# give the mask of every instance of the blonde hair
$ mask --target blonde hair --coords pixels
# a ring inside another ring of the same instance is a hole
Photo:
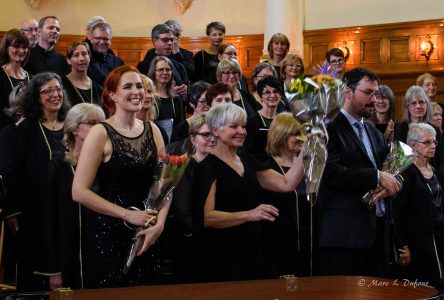
[[[423,87],[424,81],[428,78],[432,79],[435,83],[435,84],[439,83],[437,82],[437,78],[429,73],[426,73],[419,75],[416,81],[416,85]]]
[[[268,131],[267,140],[266,153],[271,156],[279,156],[284,153],[290,151],[287,141],[290,136],[295,134],[299,134],[302,127],[300,123],[294,118],[292,114],[288,112],[284,112],[277,115],[272,122]]]
[[[288,38],[285,34],[279,33],[275,33],[270,39],[268,43],[267,48],[270,58],[272,59],[274,58],[273,43],[278,42],[282,42],[286,44],[287,46],[285,55],[287,55],[290,48],[290,42]]]
[[[202,114],[195,115],[190,118],[189,123],[189,135],[191,136],[195,136],[198,132],[201,127],[206,123],[206,119],[207,115],[206,113],[202,113]]]
[[[144,91],[150,89],[153,95],[153,101],[152,106],[149,112],[149,117],[148,115],[150,121],[157,119],[158,113],[158,106],[159,96],[158,96],[156,88],[152,79],[147,76],[143,74],[140,74]]]
[[[220,81],[222,74],[222,72],[227,71],[234,71],[239,72],[239,78],[242,77],[242,72],[240,64],[235,60],[225,60],[227,59],[220,61],[217,67],[216,72],[216,77],[218,81]]]
[[[286,78],[285,70],[286,66],[290,65],[296,62],[298,62],[302,65],[300,73],[303,74],[304,74],[304,67],[302,58],[300,56],[293,54],[289,54],[281,61],[280,78],[281,80],[285,80]]]
[[[64,133],[63,142],[65,146],[69,149],[73,148],[75,144],[75,136],[73,132],[79,125],[82,122],[93,116],[97,116],[100,122],[105,120],[105,114],[101,107],[97,105],[88,103],[81,103],[72,107],[69,111],[65,119],[64,124]]]

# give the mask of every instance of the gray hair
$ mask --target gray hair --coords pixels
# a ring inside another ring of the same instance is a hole
[[[104,31],[108,30],[112,38],[112,30],[110,24],[105,22],[96,22],[96,23],[92,25],[91,30],[90,32],[92,33],[95,29],[99,28],[103,31]]]
[[[424,121],[429,122],[431,118],[432,112],[431,103],[429,98],[426,94],[423,88],[415,85],[416,86],[411,86],[407,91],[404,98],[403,116],[402,120],[410,123],[411,119],[410,113],[408,109],[412,98],[415,96],[426,102],[427,106],[426,112],[425,119]]]
[[[226,104],[220,104],[213,107],[208,111],[207,116],[207,124],[211,130],[218,128],[222,128],[225,125],[231,122],[239,120],[245,124],[247,119],[247,114],[242,108],[235,104],[228,103]]]
[[[425,123],[412,123],[410,124],[409,125],[409,130],[407,136],[407,143],[409,144],[413,141],[418,141],[423,137],[424,133],[427,133],[432,134],[436,136],[436,132],[434,128],[429,124]]]
[[[73,133],[75,129],[79,126],[80,122],[86,121],[89,118],[94,116],[101,121],[105,121],[105,114],[102,108],[94,104],[86,103],[81,103],[73,106],[68,112],[64,122],[64,134],[63,141],[66,147],[70,148],[74,147],[75,141],[75,137]]]
[[[174,67],[172,62],[168,57],[162,56],[155,56],[152,60],[149,67],[148,72],[148,76],[153,82],[156,86],[157,88],[156,75],[156,66],[159,61],[163,61],[167,62],[173,72],[174,71]],[[171,78],[169,82],[167,84],[166,88],[168,95],[168,96],[172,97],[176,96],[173,89],[174,74],[172,72],[171,74]]]
[[[441,114],[443,111],[443,110],[441,106],[436,102],[431,102],[432,109],[432,113],[436,110],[438,110]]]
[[[25,85],[24,84],[20,84],[16,86],[15,86],[9,95],[9,107],[3,109],[4,113],[16,121],[17,117],[21,116],[22,113],[23,97],[25,89]]]
[[[183,30],[181,25],[177,20],[169,19],[171,20],[167,20],[164,24],[168,25],[169,26],[173,29],[174,33],[177,32],[180,34],[184,31]]]
[[[251,78],[253,86],[253,91],[257,90],[256,89],[256,85],[254,84],[254,80],[262,70],[267,69],[268,69],[272,72],[274,77],[278,78],[278,75],[275,68],[270,64],[266,62],[263,62],[256,65],[252,73]]]
[[[88,32],[91,32],[94,25],[98,23],[105,22],[106,22],[105,18],[101,16],[94,16],[89,20],[88,21],[85,29],[87,33]]]
[[[173,33],[174,35],[174,29],[170,26],[166,24],[158,24],[153,27],[151,34],[151,38],[157,38],[161,35],[159,34],[169,33]]]

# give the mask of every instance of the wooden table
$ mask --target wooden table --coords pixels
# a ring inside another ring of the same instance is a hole
[[[100,289],[73,291],[73,297],[60,297],[59,291],[51,292],[51,300],[67,299],[81,300],[85,299],[92,300],[128,300],[180,299],[193,300],[223,300],[227,299],[246,300],[274,300],[297,299],[328,299],[332,300],[357,299],[393,300],[398,299],[422,299],[435,296],[438,292],[433,288],[416,283],[404,281],[394,281],[389,279],[346,276],[328,276],[324,277],[306,277],[298,278],[298,288],[293,291],[287,291],[287,283],[286,279],[208,283],[172,285],[152,286],[142,286],[126,288]]]

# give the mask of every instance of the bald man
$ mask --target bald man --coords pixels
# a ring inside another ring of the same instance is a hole
[[[23,34],[25,34],[29,41],[29,48],[34,48],[37,43],[38,43],[39,40],[38,21],[32,18],[29,18],[24,20],[21,23],[21,27],[20,27]]]

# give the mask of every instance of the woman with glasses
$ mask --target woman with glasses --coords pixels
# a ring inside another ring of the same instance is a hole
[[[163,231],[165,221],[169,207],[167,202],[159,211],[145,210],[144,201],[148,195],[154,178],[158,155],[165,147],[158,128],[135,117],[142,107],[145,93],[140,75],[135,67],[125,65],[113,70],[106,78],[102,102],[111,117],[92,128],[85,139],[74,176],[72,193],[73,199],[89,209],[89,214],[85,217],[84,270],[85,288],[106,288],[150,284],[156,280],[157,276],[155,243]],[[144,242],[127,274],[123,273],[134,236],[144,236]],[[97,180],[98,190],[94,189],[93,184]],[[140,232],[134,229],[141,228]]]
[[[386,140],[389,141],[394,141],[394,123],[396,102],[395,95],[389,87],[385,85],[378,85],[378,92],[375,96],[376,100],[373,111],[372,120],[375,125],[375,127],[383,133]]]
[[[188,91],[188,103],[193,113],[191,116],[177,125],[175,130],[172,135],[171,142],[185,140],[189,135],[189,125],[192,118],[193,117],[204,113],[210,109],[210,106],[207,104],[205,96],[207,90],[210,86],[210,84],[203,81],[199,81],[192,84],[191,85]]]
[[[46,179],[47,179],[49,162],[64,155],[65,148],[62,142],[64,121],[70,104],[62,87],[60,77],[54,73],[42,73],[35,75],[24,91],[23,98],[23,112],[25,119],[17,126],[14,156],[14,171],[11,175],[11,185],[9,189],[4,209],[5,221],[17,237],[19,245],[17,250],[18,264],[17,291],[43,291],[59,284],[59,278],[51,272],[51,266],[46,263],[48,254],[42,242],[48,232],[43,228],[47,212],[44,207],[49,198]]]
[[[280,80],[274,77],[268,76],[258,82],[257,91],[261,98],[262,104],[262,108],[253,115],[248,117],[246,126],[247,134],[244,149],[245,153],[253,156],[262,161],[266,159],[265,149],[267,144],[267,135],[272,122],[277,115],[277,108],[281,100],[282,92],[281,88],[282,84]]]
[[[67,92],[72,105],[80,103],[85,103],[100,104],[100,100],[102,93],[102,87],[91,79],[87,74],[91,55],[90,48],[86,42],[74,42],[67,48],[66,58],[68,63],[71,67],[71,72],[64,77],[63,78],[63,85]]]
[[[297,55],[292,54],[288,54],[283,60],[281,64],[281,69],[280,78],[283,82],[283,88],[284,94],[287,100],[291,100],[291,98],[297,93],[292,93],[288,92],[288,88],[289,89],[293,81],[299,77],[304,75],[304,65],[301,57]]]
[[[395,255],[397,262],[401,267],[398,276],[403,279],[417,280],[423,282],[427,281],[432,285],[441,289],[444,287],[443,282],[444,275],[442,263],[444,256],[444,212],[443,199],[444,191],[435,171],[430,162],[437,152],[436,144],[437,142],[435,129],[431,125],[424,123],[410,123],[406,142],[413,148],[416,157],[414,162],[402,175],[404,179],[402,190],[390,201],[391,207],[391,218],[393,226],[393,231]]]
[[[238,61],[238,53],[237,49],[234,44],[233,44],[229,42],[223,44],[219,46],[218,51],[218,60],[221,61],[227,59],[234,59]],[[248,91],[248,85],[245,77],[242,75],[240,80],[238,84],[238,88],[241,89]]]
[[[176,236],[173,240],[174,244],[173,271],[176,282],[184,283],[185,282],[196,282],[199,274],[196,271],[196,265],[202,254],[199,252],[202,235],[202,228],[198,228],[193,221],[193,207],[195,204],[192,197],[193,193],[193,186],[195,170],[199,163],[205,159],[214,149],[216,145],[216,141],[206,122],[207,112],[201,114],[192,116],[189,121],[189,137],[193,150],[193,154],[183,177],[175,190],[172,203],[171,210],[174,217],[174,232]]]
[[[15,123],[9,117],[4,114],[3,109],[9,107],[9,95],[16,85],[28,83],[30,80],[30,75],[23,69],[23,65],[26,63],[29,56],[29,41],[26,36],[16,29],[11,29],[4,34],[0,47],[0,65],[2,69],[0,72],[0,132],[6,125]]]
[[[438,82],[436,77],[428,73],[424,73],[418,77],[416,83],[417,85],[422,87],[426,93],[429,98],[431,102],[436,101],[435,96],[436,98],[437,92],[437,84]]]
[[[262,107],[262,102],[261,98],[257,92],[257,86],[258,82],[266,77],[270,76],[278,78],[278,74],[276,72],[275,68],[268,63],[264,62],[263,63],[257,64],[254,69],[252,73],[251,79],[252,83],[253,96],[256,101],[256,104],[259,108]],[[277,110],[278,112],[289,111],[290,109],[288,105],[288,101],[283,97],[282,97]]]
[[[48,188],[50,192],[50,201],[44,202],[46,215],[45,229],[49,234],[45,236],[44,244],[51,255],[46,257],[51,268],[50,272],[57,275],[57,283],[50,285],[51,289],[64,287],[74,289],[83,289],[83,269],[82,262],[83,252],[81,239],[83,235],[82,229],[84,225],[84,208],[72,200],[72,184],[77,164],[84,141],[92,126],[104,121],[106,116],[99,106],[87,103],[81,103],[70,108],[65,120],[63,141],[67,150],[62,157],[55,158],[50,163],[48,174]]]
[[[253,97],[248,91],[239,89],[238,84],[242,75],[241,68],[237,60],[222,60],[217,67],[216,74],[218,82],[220,82],[228,85],[233,92],[233,103],[241,107],[246,111],[248,116],[254,115],[256,111],[260,109]]]
[[[287,55],[289,51],[290,47],[290,42],[287,36],[281,33],[276,33],[269,40],[267,48],[270,58],[267,62],[271,64],[276,70],[277,74],[281,74],[281,64],[283,60]]]
[[[338,78],[342,78],[345,72],[345,68],[346,62],[345,58],[344,53],[341,49],[337,48],[330,48],[326,53],[326,60],[330,67],[329,71],[331,75]]]
[[[168,136],[168,140],[170,141],[176,126],[185,119],[183,103],[180,97],[174,93],[174,81],[172,73],[173,65],[170,59],[164,56],[157,56],[153,58],[148,71],[148,77],[152,79],[159,97],[159,101],[155,105],[157,117],[156,124],[164,129]]]
[[[263,194],[261,187],[267,189],[280,192],[292,191],[303,177],[303,165],[302,156],[292,157],[292,164],[290,170],[284,175],[270,169],[264,170],[256,167],[253,161],[237,154],[239,148],[243,146],[246,136],[245,125],[247,117],[245,111],[235,104],[221,104],[211,108],[207,115],[207,125],[217,140],[216,148],[197,166],[194,179],[193,198],[195,205],[193,216],[194,226],[198,228],[203,228],[202,253],[199,266],[201,280],[217,281],[256,279],[263,278],[262,259],[262,229],[262,221],[273,222],[279,213],[273,205],[262,204]]]
[[[224,38],[226,31],[224,24],[216,21],[208,24],[206,28],[206,34],[210,42],[209,46],[205,49],[201,50],[195,54],[194,58],[195,70],[195,81],[201,80],[213,84],[217,82],[216,74],[216,70],[219,60],[217,54],[219,46],[223,43]]]

